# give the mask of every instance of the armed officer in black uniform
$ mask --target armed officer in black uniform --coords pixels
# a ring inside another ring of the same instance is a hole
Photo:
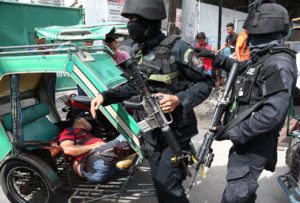
[[[193,108],[203,102],[210,94],[212,87],[212,80],[205,71],[201,61],[194,56],[194,51],[191,45],[186,42],[181,40],[178,36],[170,36],[166,37],[161,31],[161,21],[166,18],[166,12],[163,0],[127,0],[122,10],[121,15],[129,19],[128,24],[129,35],[135,43],[133,46],[135,49],[135,57],[138,63],[138,68],[145,78],[152,92],[163,99],[160,100],[160,106],[165,113],[171,113],[174,120],[171,126],[181,144],[182,150],[190,150],[190,144],[191,137],[197,134],[197,123]],[[186,176],[186,173],[182,165],[170,160],[175,155],[164,139],[161,134],[161,130],[157,128],[148,134],[144,134],[142,146],[145,155],[148,159],[150,164],[152,178],[157,191],[158,200],[162,203],[169,202],[178,202],[183,203],[188,202],[182,183]],[[99,94],[92,102],[91,111],[94,115],[100,104],[105,105],[120,102],[133,96],[138,94],[136,87],[130,83],[126,84]]]
[[[234,89],[233,103],[231,110],[231,123],[243,117],[248,114],[244,120],[240,121],[235,125],[228,128],[217,138],[219,140],[230,139],[234,146],[230,149],[229,156],[227,176],[227,184],[222,199],[222,203],[250,203],[255,202],[258,185],[257,180],[264,169],[274,172],[277,159],[277,141],[280,129],[283,127],[287,113],[290,100],[296,82],[297,72],[294,51],[283,46],[283,37],[288,33],[289,25],[289,18],[288,13],[285,8],[271,0],[257,0],[250,5],[250,12],[245,22],[244,26],[248,30],[251,61],[238,63],[236,60],[217,55],[213,64],[228,71],[234,62],[239,64],[239,75],[236,81]],[[214,55],[202,49],[198,49],[199,55],[214,57]],[[253,111],[247,113],[247,109],[253,109]]]

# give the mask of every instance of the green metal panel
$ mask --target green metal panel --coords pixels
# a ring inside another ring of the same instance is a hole
[[[73,64],[73,62],[68,60],[68,54],[62,54],[58,55],[46,55],[42,56],[38,55],[32,56],[24,56],[6,57],[0,58],[0,78],[4,73],[8,74],[12,72],[22,73],[27,72],[43,72],[43,70],[49,72],[56,72],[57,74],[56,90],[59,91],[68,90],[76,88],[76,83],[69,77],[69,73],[66,72],[68,64]]]
[[[61,73],[57,73],[56,84],[56,91],[59,91],[72,90],[77,88],[77,85],[75,81],[71,78],[69,73],[63,72]]]
[[[0,60],[0,73],[3,74],[17,73],[34,72],[65,72],[67,66],[70,62],[68,59],[68,55],[66,54],[57,54],[55,55],[42,55],[44,56],[39,55],[27,56],[1,57]],[[0,77],[1,79],[1,74]]]
[[[75,25],[79,24],[83,17],[82,13],[82,9],[62,7],[45,6],[30,4],[25,4],[6,2],[0,2],[0,17],[1,21],[0,26],[0,46],[26,45],[30,44],[34,44],[33,36],[35,28],[39,27],[43,27],[57,25],[63,26],[70,25]]]
[[[102,91],[107,89],[112,88],[122,83],[123,83],[127,82],[125,78],[121,76],[122,72],[122,71],[117,68],[115,63],[112,58],[108,55],[102,52],[103,53],[100,52],[92,54],[91,53],[92,57],[96,60],[89,62],[83,62],[77,57],[73,58],[76,65],[81,64],[85,66],[89,71],[89,74],[93,76],[97,81],[94,82],[96,83],[102,83]]]
[[[107,54],[101,53],[95,53],[97,54],[92,54],[93,58],[97,60],[90,62],[83,62],[75,55],[74,58],[75,64],[80,70],[88,79],[99,92],[105,91],[109,88],[115,87],[117,85],[126,82],[125,78],[121,76],[122,71],[117,68],[114,61]],[[135,136],[139,136],[140,128],[136,122],[119,103],[108,106],[112,108],[106,108],[102,106],[100,108],[101,111],[110,121],[126,138],[132,145],[139,155],[142,156],[142,153],[139,147],[134,143],[132,139],[128,134],[125,128],[128,127],[132,131]],[[82,82],[80,77],[73,70],[71,74],[73,78],[77,81],[88,94],[90,97],[94,98],[96,95]],[[111,110],[119,116],[119,118],[116,118],[113,116]],[[122,124],[124,122],[126,126]]]
[[[12,145],[9,139],[8,138],[6,133],[1,123],[0,126],[0,161],[4,159],[4,158],[12,149]]]
[[[104,22],[98,24],[94,26],[81,25],[71,26],[54,26],[42,28],[36,28],[37,33],[39,38],[46,38],[46,40],[62,41],[85,40],[104,40],[107,34],[111,34],[115,33],[117,34],[126,33],[127,28],[127,24],[125,23],[109,22]]]

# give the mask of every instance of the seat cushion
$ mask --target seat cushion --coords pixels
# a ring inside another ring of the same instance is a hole
[[[22,109],[22,121],[23,129],[24,141],[38,141],[47,142],[53,139],[59,134],[60,130],[60,128],[54,124],[50,122],[48,118],[46,117],[49,113],[49,109],[46,103],[40,103],[29,107]],[[13,127],[12,122],[12,118],[11,113],[9,113],[4,115],[3,120],[3,124],[4,128],[8,131],[12,130]]]
[[[46,103],[40,103],[29,107],[22,109],[22,123],[23,127],[25,125],[41,118],[44,117],[49,114],[49,109]],[[12,118],[11,113],[8,113],[3,116],[3,124],[4,128],[8,131],[12,130],[13,126],[12,122]]]
[[[49,141],[53,139],[60,133],[60,129],[56,125],[52,123],[45,117],[43,117],[31,123],[24,125],[23,127],[24,141],[40,141],[45,142]]]

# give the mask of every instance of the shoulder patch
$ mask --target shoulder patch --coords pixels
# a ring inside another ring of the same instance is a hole
[[[190,58],[189,55],[190,57],[190,55],[194,50],[190,48],[188,48],[184,54],[184,62],[188,63]]]

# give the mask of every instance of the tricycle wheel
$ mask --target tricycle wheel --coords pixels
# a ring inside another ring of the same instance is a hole
[[[289,147],[286,152],[286,163],[289,167],[290,168],[291,168],[293,164],[292,165],[293,160],[294,162],[293,157],[297,149],[300,144],[300,142],[299,138],[292,138],[290,141]]]
[[[9,200],[14,203],[26,203],[24,202],[33,203],[49,203],[53,201],[54,196],[54,192],[50,188],[45,178],[41,172],[37,168],[30,164],[26,162],[18,160],[13,160],[6,163],[3,167],[0,174],[1,180],[1,185],[4,192]]]

